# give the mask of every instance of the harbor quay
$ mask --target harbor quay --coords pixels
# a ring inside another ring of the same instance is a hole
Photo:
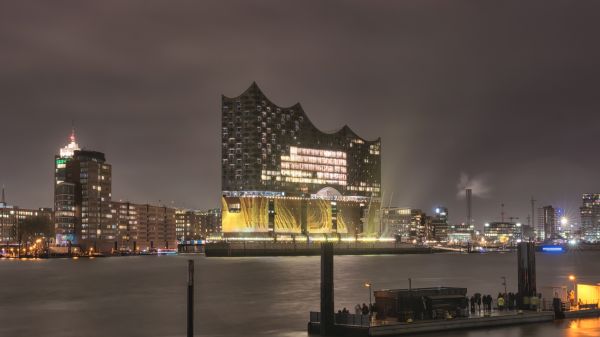
[[[321,246],[322,242],[298,241],[287,241],[279,242],[267,241],[257,242],[237,241],[229,242],[221,241],[223,242],[208,243],[205,247],[205,253],[207,257],[225,257],[248,256],[313,256],[321,254]],[[383,242],[379,241],[363,242],[357,241],[349,242],[340,241],[333,243],[335,255],[360,255],[383,254],[425,254],[447,252],[449,251],[440,248],[407,244],[402,244],[395,242]]]
[[[373,283],[367,282],[363,285],[369,290],[369,304],[358,304],[350,310],[346,308],[335,310],[333,275],[334,263],[334,246],[330,243],[322,243],[321,248],[321,263],[320,312],[310,312],[307,328],[308,333],[324,336],[392,336],[465,329],[492,328],[505,326],[551,322],[555,320],[580,318],[599,317],[598,296],[600,292],[600,285],[582,284],[568,292],[566,287],[543,287],[538,290],[536,278],[535,243],[520,243],[517,250],[518,292],[508,292],[505,277],[503,283],[504,291],[499,291],[497,296],[471,292],[469,297],[467,288],[445,287],[413,288],[410,277],[407,289],[391,289],[373,290]],[[570,275],[569,279],[574,281],[576,276]]]

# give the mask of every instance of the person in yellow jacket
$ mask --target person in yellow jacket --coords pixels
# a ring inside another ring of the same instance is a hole
[[[504,310],[505,302],[504,297],[501,295],[499,295],[497,299],[498,310],[500,311]]]
[[[539,303],[539,298],[536,296],[532,296],[530,300],[531,309],[535,311],[539,310],[538,309]]]

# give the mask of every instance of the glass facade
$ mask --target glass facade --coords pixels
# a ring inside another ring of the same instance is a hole
[[[299,104],[287,108],[274,105],[261,91],[254,82],[242,95],[234,98],[222,97],[222,189],[226,195],[241,191],[256,191],[283,192],[287,195],[311,195],[327,186],[333,186],[343,195],[378,197],[380,193],[380,153],[381,145],[380,140],[367,141],[359,137],[347,125],[335,133],[324,133],[317,129],[310,121]]]
[[[232,98],[222,97],[222,207],[222,229],[224,233],[307,234],[357,234],[381,230],[375,210],[379,208],[381,169],[380,153],[381,149],[381,140],[368,141],[358,137],[347,125],[333,133],[323,133],[314,126],[299,104],[288,107],[277,106],[264,95],[254,82],[242,95]]]

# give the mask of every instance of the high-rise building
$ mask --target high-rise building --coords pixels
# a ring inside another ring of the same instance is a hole
[[[581,238],[586,241],[591,242],[600,242],[600,193],[587,193],[582,195],[582,207],[580,207],[581,225]]]
[[[442,242],[448,241],[449,226],[448,221],[448,208],[440,206],[435,208],[435,214],[431,219],[431,223],[432,235],[433,239],[437,241],[444,241]]]
[[[77,220],[77,215],[76,202],[75,198],[76,194],[76,186],[75,179],[71,171],[67,179],[67,165],[73,158],[74,152],[80,150],[79,146],[76,141],[74,129],[69,138],[69,143],[64,147],[59,150],[59,154],[55,156],[54,193],[55,228],[56,244],[63,245],[69,242],[74,243],[76,239],[75,237]]]
[[[538,209],[538,239],[542,241],[551,238],[555,233],[555,229],[556,221],[555,214],[556,212],[554,207],[550,205]]]
[[[234,98],[222,97],[222,228],[225,234],[261,233],[268,234],[376,234],[382,231],[379,219],[381,162],[380,158],[381,140],[368,141],[358,136],[346,126],[333,133],[323,133],[313,125],[299,104],[288,107],[280,107],[271,102],[261,91],[254,82],[243,94]]]
[[[105,251],[110,250],[116,245],[117,235],[117,229],[111,218],[110,206],[111,198],[111,165],[107,163],[103,153],[94,151],[81,150],[75,141],[75,136],[72,132],[69,144],[60,150],[60,154],[55,156],[55,219],[56,241],[57,245],[76,244],[87,250],[92,248],[98,251]]]

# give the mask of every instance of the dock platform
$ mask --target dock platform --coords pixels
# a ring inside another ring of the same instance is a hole
[[[550,322],[555,319],[554,313],[549,311],[541,312],[528,312],[518,313],[514,312],[500,313],[495,313],[489,316],[474,316],[467,318],[459,318],[439,320],[419,321],[411,323],[384,321],[374,321],[368,326],[359,326],[343,325],[339,324],[335,326],[335,335],[340,336],[394,336],[407,335],[465,329],[489,328],[522,324]],[[308,329],[310,334],[319,334],[319,322],[310,322]]]

